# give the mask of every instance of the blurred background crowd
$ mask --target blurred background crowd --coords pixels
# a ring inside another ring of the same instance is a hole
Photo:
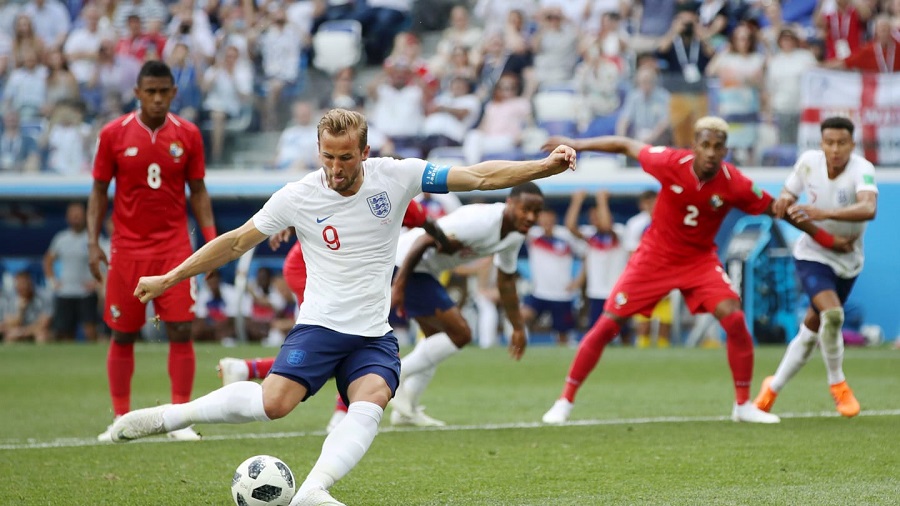
[[[713,111],[732,123],[732,160],[747,165],[790,165],[794,156],[801,111],[800,75],[815,67],[894,73],[896,47],[900,38],[900,0],[321,0],[68,0],[0,0],[0,109],[3,117],[0,144],[0,174],[24,172],[88,173],[97,130],[106,122],[135,106],[132,90],[139,66],[148,59],[163,59],[172,67],[180,91],[172,110],[202,127],[210,166],[304,171],[316,168],[315,125],[320,111],[335,106],[365,111],[371,123],[370,144],[379,152],[474,162],[488,157],[520,158],[536,154],[546,135],[588,136],[618,133],[652,143],[688,146],[693,119]]]

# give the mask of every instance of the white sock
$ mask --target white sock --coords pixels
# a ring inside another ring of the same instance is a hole
[[[798,332],[794,339],[790,342],[770,384],[770,388],[775,392],[779,392],[786,384],[805,364],[808,360],[817,343],[817,336],[816,332],[801,324]]]
[[[401,376],[404,381],[408,376],[418,374],[436,366],[443,361],[453,355],[459,352],[459,348],[455,345],[446,333],[442,332],[428,337],[420,342],[414,349],[414,350],[401,359]]]
[[[357,401],[349,405],[347,414],[344,418],[331,432],[324,441],[320,457],[297,492],[297,496],[302,497],[309,489],[320,488],[327,490],[338,480],[348,473],[362,458],[368,449],[377,433],[379,424],[383,414],[383,409],[376,404],[364,401]]]
[[[164,426],[167,432],[187,427],[195,423],[245,423],[255,421],[269,421],[264,409],[262,387],[259,383],[248,381],[242,381],[232,383],[185,404],[174,404],[163,413]]]
[[[408,376],[404,381],[402,386],[407,392],[411,404],[414,409],[418,407],[422,395],[433,378],[436,371],[436,367],[432,367],[420,373]]]
[[[826,310],[821,312],[820,317],[821,320],[819,332],[819,339],[821,346],[822,355],[825,363],[829,386],[846,381],[842,368],[844,349],[843,339],[841,330],[844,319],[844,315],[842,307]]]

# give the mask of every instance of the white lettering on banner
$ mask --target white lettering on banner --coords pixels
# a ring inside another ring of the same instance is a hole
[[[900,73],[863,74],[859,73],[814,69],[804,74],[801,80],[802,111],[798,135],[798,145],[801,150],[819,148],[820,140],[819,123],[830,116],[846,116],[856,124],[855,137],[857,148],[869,161],[879,165],[900,164],[900,152],[896,139],[897,127],[900,123],[900,92]]]

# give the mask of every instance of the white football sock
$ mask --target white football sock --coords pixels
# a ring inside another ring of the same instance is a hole
[[[405,381],[408,376],[418,374],[436,366],[443,361],[453,355],[459,352],[459,348],[455,345],[446,333],[442,332],[428,337],[423,340],[408,354],[401,361],[401,381]]]
[[[794,339],[790,342],[769,386],[774,392],[779,392],[786,384],[806,363],[814,350],[817,343],[817,333],[801,324],[798,332]]]
[[[262,388],[261,384],[250,381],[239,381],[222,387],[206,395],[185,404],[174,404],[163,413],[164,426],[167,432],[187,427],[195,423],[244,423],[256,421],[269,421],[264,409]]]
[[[338,480],[348,473],[362,458],[368,449],[377,433],[384,410],[376,404],[364,401],[356,401],[349,405],[347,414],[325,439],[320,456],[305,480],[298,490],[296,496],[301,497],[311,488],[321,488],[327,490]]]
[[[420,373],[406,377],[402,385],[403,388],[407,391],[407,395],[410,401],[412,408],[415,409],[419,406],[421,396],[431,381],[436,371],[436,367],[432,367]]]
[[[844,346],[842,334],[842,327],[844,319],[844,313],[842,308],[833,308],[821,312],[820,316],[821,320],[819,332],[819,339],[821,346],[821,351],[826,367],[829,385],[833,385],[845,381],[845,377],[842,369]]]

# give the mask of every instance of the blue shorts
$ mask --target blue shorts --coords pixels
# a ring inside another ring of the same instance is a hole
[[[812,305],[812,299],[818,294],[824,291],[835,291],[842,304],[846,302],[857,278],[842,278],[838,276],[830,266],[818,262],[803,260],[795,260],[795,265],[797,274],[800,280],[804,291],[810,299],[810,307],[818,313],[820,311]]]
[[[365,337],[341,333],[321,326],[298,324],[289,333],[277,356],[270,373],[282,376],[304,385],[307,389],[306,399],[318,392],[331,377],[335,378],[339,394],[348,405],[347,388],[352,382],[367,374],[373,373],[382,377],[391,389],[392,397],[399,385],[400,364],[398,343],[392,332],[380,337]]]
[[[552,319],[552,328],[559,332],[565,332],[574,328],[574,323],[573,306],[571,301],[552,301],[539,298],[530,295],[525,298],[523,304],[531,308],[536,314],[538,318],[546,312],[550,312]]]
[[[406,285],[404,306],[407,317],[412,318],[435,315],[436,311],[444,311],[456,305],[440,282],[428,273],[413,272],[409,277]]]
[[[607,299],[602,299],[588,298],[589,310],[589,326],[592,326],[602,316]]]

